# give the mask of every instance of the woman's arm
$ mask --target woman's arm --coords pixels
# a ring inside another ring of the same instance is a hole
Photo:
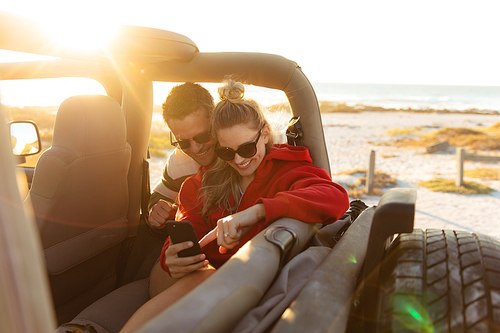
[[[341,186],[333,182],[328,174],[325,170],[313,165],[303,165],[291,169],[284,173],[276,180],[275,185],[277,189],[276,193],[273,197],[256,199],[256,203],[262,203],[265,207],[266,214],[265,219],[265,223],[270,223],[281,217],[288,217],[311,223],[332,223],[343,215],[349,207],[349,200],[346,190]]]
[[[191,247],[190,241],[177,244],[171,244],[169,236],[163,246],[160,259],[161,267],[174,278],[179,278],[196,270],[207,266],[208,262],[204,254],[195,256],[182,258],[178,257],[177,253],[184,249]],[[186,179],[179,194],[180,205],[176,216],[176,220],[185,220],[191,222],[199,240],[208,230],[201,219],[198,195],[198,183],[194,177]]]
[[[265,218],[265,209],[263,204],[257,204],[244,210],[220,219],[217,222],[217,227],[212,230],[203,237],[200,241],[200,246],[204,246],[216,239],[219,246],[219,252],[223,254],[239,245],[239,241],[251,228],[254,225]]]

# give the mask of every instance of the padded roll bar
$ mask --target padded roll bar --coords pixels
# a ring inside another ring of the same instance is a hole
[[[415,189],[398,189],[388,190],[382,197],[377,208],[371,207],[367,209],[357,218],[313,275],[292,305],[286,310],[271,332],[275,333],[306,332],[345,332],[347,326],[352,300],[358,287],[357,277],[361,275],[363,264],[374,264],[370,262],[374,248],[369,244],[381,239],[377,237],[372,241],[373,234],[378,232],[383,224],[385,226],[383,234],[386,236],[383,241],[390,235],[401,232],[410,232],[409,223],[413,226],[413,218],[416,195]],[[407,211],[403,215],[407,217],[404,221],[398,221],[394,215],[402,216],[402,210]],[[375,256],[381,255],[377,250]]]
[[[248,242],[229,260],[208,279],[194,290],[143,327],[137,332],[229,332],[250,309],[256,306],[275,278],[279,270],[281,255],[280,247],[266,240],[264,235],[267,230],[280,226],[286,228],[297,235],[296,241],[290,251],[289,260],[300,252],[319,227],[318,225],[306,223],[287,218],[278,220]]]

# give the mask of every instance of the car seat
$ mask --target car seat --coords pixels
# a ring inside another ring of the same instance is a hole
[[[121,243],[125,239],[127,232],[128,190],[127,178],[131,156],[131,147],[126,141],[126,127],[124,115],[118,102],[111,97],[99,95],[84,95],[67,98],[60,106],[56,116],[52,146],[42,154],[35,168],[32,186],[27,200],[31,200],[40,232],[52,294],[59,323],[67,321],[91,303],[113,290],[116,284],[116,265]]]

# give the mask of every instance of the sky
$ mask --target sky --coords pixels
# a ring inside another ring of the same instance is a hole
[[[90,0],[78,2],[64,0],[28,1],[4,1],[0,6],[0,10],[33,18],[46,23],[56,31],[67,31],[71,27],[82,30],[122,24],[144,26],[173,31],[185,35],[194,41],[201,52],[237,51],[271,53],[281,55],[298,63],[312,82],[418,84],[479,85],[500,86],[500,47],[498,43],[500,28],[500,0],[463,1],[459,0],[349,0],[297,1],[293,0],[211,1],[181,1],[161,0],[123,1]],[[0,61],[11,60],[13,54],[0,53]]]

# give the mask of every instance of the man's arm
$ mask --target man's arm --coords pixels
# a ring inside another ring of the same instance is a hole
[[[167,220],[174,220],[176,209],[176,204],[178,193],[182,184],[186,178],[196,173],[200,165],[193,160],[193,159],[183,153],[179,149],[175,149],[173,153],[169,157],[163,171],[162,179],[154,186],[149,203],[149,215],[148,222],[151,227],[156,229],[163,228]]]

